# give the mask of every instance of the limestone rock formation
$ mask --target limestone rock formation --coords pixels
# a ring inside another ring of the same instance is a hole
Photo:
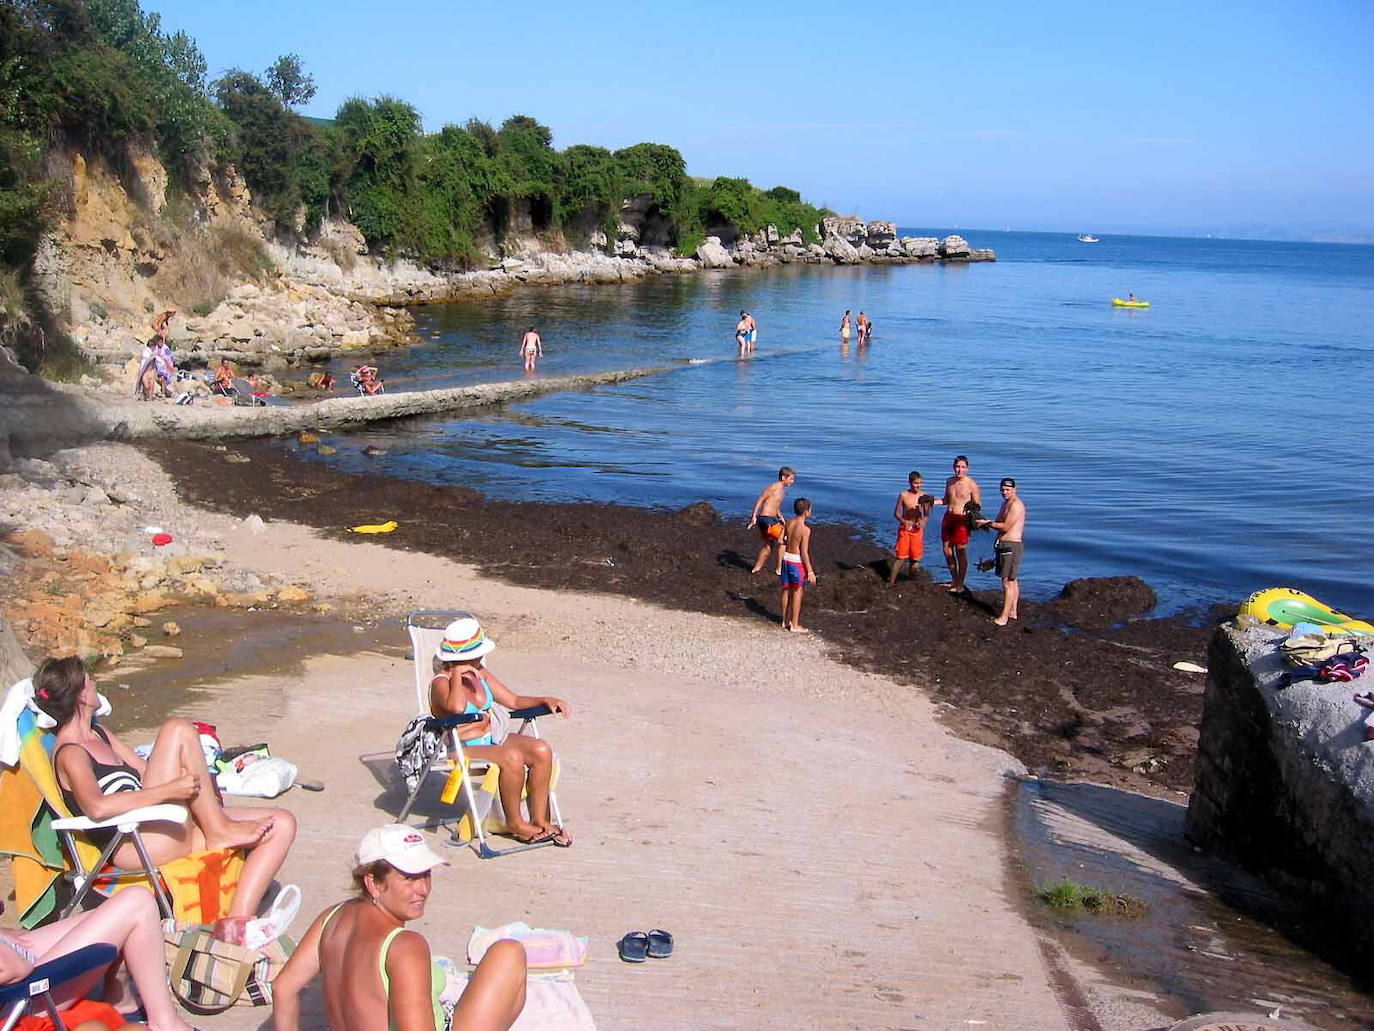
[[[1286,671],[1276,649],[1283,634],[1260,624],[1246,629],[1224,624],[1211,639],[1194,789],[1189,806],[1185,833],[1196,846],[1228,853],[1249,868],[1308,900],[1324,922],[1326,944],[1347,954],[1352,966],[1364,966],[1374,955],[1374,882],[1369,875],[1369,861],[1374,852],[1374,742],[1364,741],[1365,711],[1352,701],[1349,687],[1300,680],[1286,687]]]
[[[703,268],[712,269],[729,267],[734,263],[730,253],[722,246],[719,237],[712,236],[696,249],[695,255]]]
[[[941,241],[939,252],[940,256],[948,260],[967,259],[970,253],[969,243],[960,235],[949,235]]]
[[[827,234],[822,252],[836,262],[842,264],[857,264],[861,260],[859,250],[843,236]]]
[[[902,237],[901,242],[905,254],[909,257],[921,259],[935,259],[939,253],[939,240],[934,237]]]

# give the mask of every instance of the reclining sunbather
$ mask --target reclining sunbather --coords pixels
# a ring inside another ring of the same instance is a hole
[[[88,945],[103,943],[114,944],[137,990],[151,1031],[192,1031],[191,1027],[182,1019],[168,987],[163,936],[156,902],[148,889],[130,885],[92,909],[83,911],[30,931],[0,930],[0,985],[27,977],[38,963],[56,959]],[[115,985],[119,982],[106,978],[107,968],[75,979],[55,992],[58,1009],[65,1010],[89,993],[102,981]],[[136,1000],[106,996],[106,1002],[123,1015],[137,1010]],[[73,1011],[63,1020],[71,1027],[76,1019],[96,1016],[82,1008]],[[126,1023],[124,1029],[144,1026]]]
[[[372,1031],[386,1027],[411,1031],[441,1031],[447,1024],[443,1001],[452,997],[444,968],[432,961],[429,944],[422,935],[406,929],[407,922],[422,918],[432,886],[431,869],[448,862],[429,848],[418,830],[394,823],[367,832],[359,846],[352,880],[358,897],[329,907],[313,921],[287,964],[273,983],[274,1031],[299,1031],[300,1021],[299,995],[321,972],[328,1027],[334,1031]],[[452,1010],[453,1029],[508,1029],[519,1016],[525,1004],[526,962],[523,946],[508,938],[493,944],[476,967]]]
[[[232,940],[255,912],[296,837],[296,820],[289,811],[273,808],[228,808],[223,805],[205,761],[196,729],[184,719],[170,719],[162,725],[146,763],[112,733],[92,722],[99,702],[94,684],[79,657],[45,659],[33,676],[34,700],[57,724],[53,761],[60,789],[72,813],[103,821],[140,807],[175,802],[188,806],[192,818],[187,824],[153,823],[141,832],[152,862],[157,865],[205,849],[236,848],[249,850],[228,912],[215,928],[218,935]],[[118,866],[139,866],[135,844],[125,841],[112,856]],[[92,841],[103,846],[115,831],[90,831]]]
[[[549,841],[564,848],[573,842],[565,829],[552,823],[549,798],[554,756],[547,741],[514,733],[494,739],[490,713],[494,702],[511,710],[545,705],[554,713],[570,715],[569,705],[557,697],[516,695],[481,662],[497,646],[485,635],[477,619],[465,616],[449,624],[435,655],[443,667],[430,682],[430,714],[436,717],[481,712],[483,719],[457,728],[467,756],[496,763],[500,769],[498,791],[509,829],[516,838],[526,843]],[[527,794],[529,818],[525,820],[520,807],[522,788]]]

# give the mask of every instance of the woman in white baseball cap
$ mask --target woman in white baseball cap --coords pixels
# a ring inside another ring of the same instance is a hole
[[[300,992],[320,973],[328,1027],[333,1031],[444,1031],[445,1027],[505,1031],[519,1016],[525,1004],[526,960],[523,946],[510,939],[499,941],[486,952],[448,1014],[444,1001],[456,995],[442,966],[432,960],[428,940],[404,925],[423,916],[432,887],[431,869],[449,862],[429,848],[418,829],[392,823],[368,831],[359,845],[352,877],[357,897],[332,906],[315,919],[273,985],[274,1031],[298,1031],[301,1025]]]
[[[571,846],[572,840],[566,829],[552,822],[549,798],[554,754],[546,741],[518,734],[505,735],[494,727],[491,712],[496,703],[508,710],[542,706],[564,716],[571,714],[568,704],[558,697],[517,695],[484,665],[483,659],[497,647],[475,617],[465,616],[448,624],[435,656],[441,667],[430,683],[430,711],[434,717],[481,713],[482,720],[458,728],[465,752],[472,757],[497,763],[500,771],[498,790],[510,833],[524,844],[548,842],[561,847]],[[528,820],[520,805],[523,791],[528,805]]]

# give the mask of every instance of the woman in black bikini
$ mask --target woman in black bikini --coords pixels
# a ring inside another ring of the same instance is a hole
[[[151,753],[146,763],[113,734],[92,723],[100,700],[80,658],[49,658],[40,665],[33,678],[35,702],[57,722],[54,763],[58,784],[71,811],[101,821],[141,807],[166,803],[185,804],[193,817],[187,824],[154,823],[142,835],[152,861],[159,865],[198,851],[223,848],[247,849],[245,864],[227,916],[217,924],[216,934],[232,940],[253,915],[296,837],[296,818],[284,809],[241,809],[224,807],[205,762],[197,731],[187,720],[169,719],[159,730]],[[138,866],[138,857],[133,842],[124,842],[112,857],[117,865]]]

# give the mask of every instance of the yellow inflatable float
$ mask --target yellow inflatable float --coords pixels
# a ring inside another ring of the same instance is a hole
[[[1374,634],[1374,625],[1335,610],[1306,594],[1293,588],[1274,587],[1257,591],[1248,597],[1240,608],[1239,613],[1252,616],[1270,625],[1282,628],[1291,628],[1295,623],[1304,622],[1320,625],[1325,633],[1343,633]]]
[[[1150,307],[1150,302],[1148,301],[1114,298],[1112,300],[1112,304],[1117,307],[1140,309],[1145,309]]]
[[[391,520],[384,523],[378,524],[366,524],[348,527],[349,532],[360,534],[381,534],[393,532],[397,529],[399,524],[395,520]]]

